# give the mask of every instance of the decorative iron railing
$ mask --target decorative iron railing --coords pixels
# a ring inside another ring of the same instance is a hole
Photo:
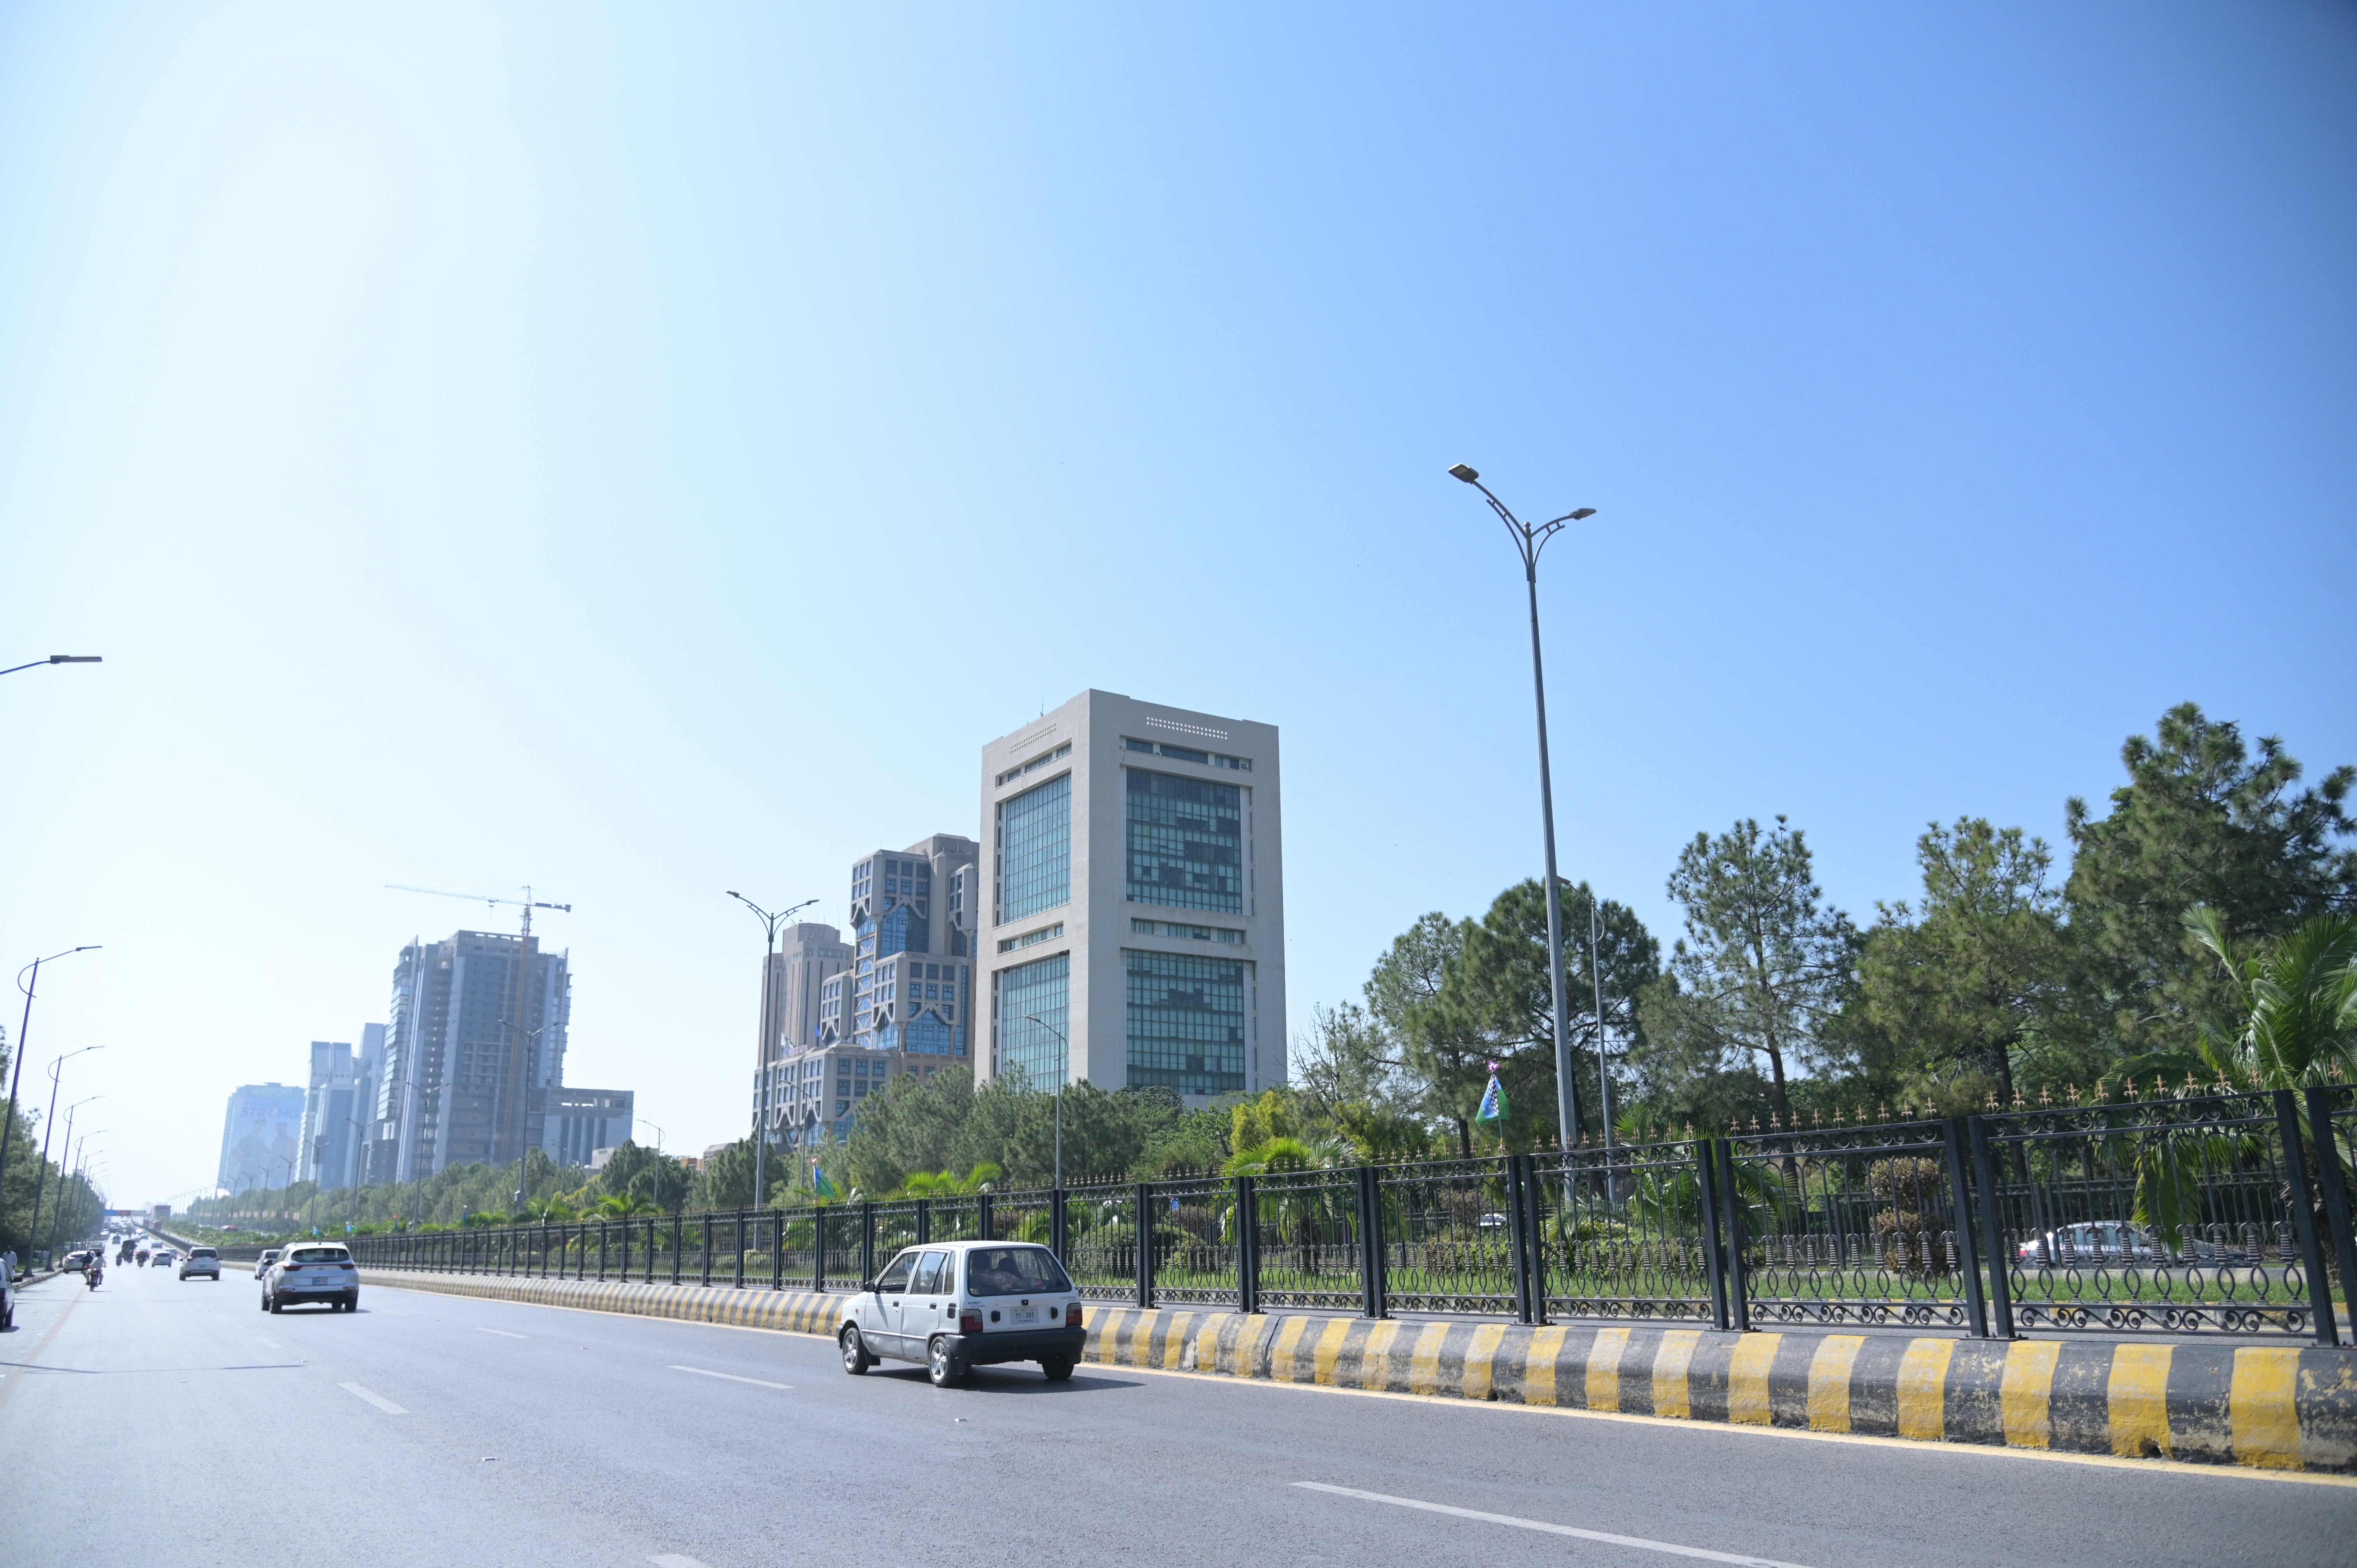
[[[1034,1240],[1056,1249],[1083,1294],[1096,1301],[1514,1317],[1679,1322],[1738,1330],[1773,1325],[1887,1325],[2007,1338],[2023,1330],[2260,1336],[2341,1343],[2349,1281],[2357,1278],[2357,1086],[2304,1092],[2190,1094],[1866,1125],[1753,1130],[1726,1136],[1488,1157],[698,1214],[662,1214],[354,1237],[354,1255],[370,1268],[816,1290],[854,1288],[904,1248],[963,1238]]]

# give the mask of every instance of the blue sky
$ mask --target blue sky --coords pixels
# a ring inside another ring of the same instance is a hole
[[[2286,740],[2315,774],[2357,757],[2349,591],[2357,395],[2357,12],[2327,4],[2258,5],[1017,7],[26,7],[0,12],[0,660],[96,650],[103,667],[27,671],[0,682],[6,954],[104,942],[46,979],[33,1054],[105,1043],[68,1070],[119,1199],[160,1201],[209,1181],[230,1088],[302,1073],[305,1045],[382,1019],[396,950],[479,913],[381,886],[539,887],[576,969],[571,1080],[633,1088],[677,1149],[741,1130],[759,930],[722,890],[840,911],[852,855],[976,823],[980,744],[1088,686],[1277,724],[1286,745],[1289,987],[1298,1029],[1420,911],[1475,912],[1538,862],[1521,581],[1503,532],[1443,468],[1468,460],[1528,512],[1601,510],[1548,553],[1544,585],[1564,865],[1674,934],[1663,881],[1694,832],[1781,811],[1808,831],[1830,896],[1857,914],[1913,891],[1913,835],[1967,811],[2059,838],[2063,799],[2115,786],[2120,741],[2183,699]]]

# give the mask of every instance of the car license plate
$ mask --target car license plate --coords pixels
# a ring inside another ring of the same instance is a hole
[[[1010,1321],[1017,1324],[1028,1324],[1037,1322],[1037,1307],[1023,1305],[1010,1309]]]

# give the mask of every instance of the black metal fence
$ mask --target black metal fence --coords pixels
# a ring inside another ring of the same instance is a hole
[[[1087,1298],[1133,1304],[1494,1316],[1528,1323],[1587,1317],[1675,1322],[1739,1330],[1771,1325],[1867,1325],[1942,1328],[2000,1338],[2026,1330],[2242,1334],[2341,1342],[2334,1308],[2357,1275],[2357,1087],[2181,1096],[1867,1125],[1773,1128],[1715,1138],[1479,1158],[702,1214],[650,1215],[354,1238],[354,1254],[370,1268],[823,1290],[854,1287],[905,1246],[958,1239],[1031,1240],[1055,1248]]]

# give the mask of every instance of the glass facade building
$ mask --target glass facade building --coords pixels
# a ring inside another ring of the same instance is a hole
[[[1069,1037],[1070,953],[1060,953],[1037,961],[1000,971],[996,976],[994,1004],[998,1047],[997,1073],[1019,1072],[1034,1088],[1051,1089],[1063,1080],[1067,1046],[1060,1034]]]
[[[1243,911],[1243,839],[1242,793],[1238,787],[1135,768],[1126,769],[1127,898],[1135,902],[1234,914]]]
[[[997,840],[1001,854],[998,920],[1015,920],[1071,902],[1071,777],[1069,773],[999,804]]]
[[[1246,965],[1238,961],[1207,955],[1124,950],[1126,987],[1126,1078],[1131,1086],[1163,1085],[1188,1095],[1214,1095],[1245,1089]]]

